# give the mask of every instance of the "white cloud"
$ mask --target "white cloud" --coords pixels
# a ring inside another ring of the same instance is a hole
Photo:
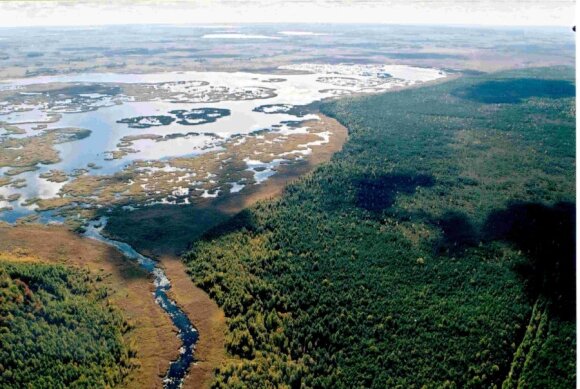
[[[101,2],[95,0],[75,1],[0,1],[0,27],[51,25],[58,26],[122,24],[201,24],[264,23],[376,23],[409,24],[518,25],[570,25],[574,23],[575,0],[514,0],[510,1],[494,0],[443,0],[439,1],[405,0],[366,1],[354,0],[259,0],[234,1],[230,0],[211,0],[169,1],[157,2],[152,0]]]
[[[276,37],[261,35],[242,34],[238,33],[224,33],[222,34],[207,34],[202,36],[202,38],[207,39],[281,39],[278,37]]]

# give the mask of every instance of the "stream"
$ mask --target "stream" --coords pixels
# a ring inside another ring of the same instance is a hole
[[[101,217],[100,219],[89,222],[83,235],[89,238],[103,242],[118,249],[124,255],[130,259],[137,261],[140,266],[153,276],[155,290],[153,294],[156,302],[169,316],[174,325],[178,328],[178,336],[182,342],[179,357],[174,361],[170,363],[169,368],[163,380],[165,388],[169,389],[180,388],[187,373],[194,359],[193,353],[195,344],[198,338],[198,332],[193,326],[186,314],[177,306],[175,302],[168,297],[167,292],[171,287],[170,282],[162,269],[158,267],[156,261],[140,254],[132,247],[129,244],[104,237],[101,233],[107,221],[106,217]]]

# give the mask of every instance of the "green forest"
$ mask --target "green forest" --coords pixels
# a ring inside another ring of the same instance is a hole
[[[123,334],[130,328],[117,309],[107,303],[107,292],[88,272],[58,265],[0,261],[0,388],[106,388],[115,386],[123,381],[132,368],[132,352],[123,340]]]
[[[569,388],[575,386],[575,290],[574,281],[575,193],[575,103],[574,68],[540,68],[464,77],[439,84],[378,95],[347,98],[322,104],[321,112],[342,122],[349,129],[349,140],[330,162],[290,185],[280,199],[260,203],[206,233],[185,256],[192,279],[218,302],[228,316],[227,350],[232,358],[216,371],[213,388]]]

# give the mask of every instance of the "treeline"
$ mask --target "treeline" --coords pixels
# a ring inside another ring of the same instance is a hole
[[[121,383],[132,368],[132,352],[123,339],[123,333],[128,330],[128,325],[118,310],[107,303],[107,291],[96,282],[88,272],[57,265],[33,263],[17,263],[1,260],[0,265],[0,388],[109,388]]]
[[[574,278],[564,274],[574,262],[574,218],[575,100],[567,86],[574,77],[573,69],[531,69],[459,79],[439,85],[367,97],[340,100],[322,105],[321,110],[346,125],[350,134],[347,144],[331,161],[289,187],[280,199],[259,204],[209,232],[185,257],[193,280],[222,306],[228,318],[227,350],[234,358],[216,371],[213,388],[343,388],[500,387],[507,379],[527,329],[535,302],[540,298],[550,301],[541,337],[522,372],[529,387],[542,387],[548,381],[559,387],[573,387],[575,380]],[[547,290],[556,278],[564,285],[556,290]],[[483,100],[475,98],[479,87],[486,93]],[[525,244],[526,234],[533,236],[534,244]],[[537,80],[522,88],[522,79]],[[549,360],[558,360],[556,369]]]

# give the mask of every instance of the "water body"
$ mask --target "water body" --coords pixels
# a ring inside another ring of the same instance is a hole
[[[132,247],[126,243],[110,239],[103,236],[101,232],[108,220],[104,217],[97,220],[89,222],[86,228],[85,236],[91,239],[98,240],[116,248],[124,255],[130,259],[135,261],[144,269],[152,275],[155,288],[153,295],[157,303],[169,316],[173,323],[178,329],[178,336],[182,342],[179,358],[171,363],[164,378],[164,388],[171,389],[180,388],[185,378],[194,359],[194,347],[198,337],[198,333],[185,313],[177,306],[175,302],[168,297],[167,293],[171,287],[170,282],[162,269],[158,267],[157,262],[139,253]]]
[[[236,134],[248,134],[258,130],[272,129],[288,121],[318,119],[314,114],[300,117],[290,112],[262,112],[257,108],[263,105],[299,106],[349,93],[372,93],[431,80],[446,76],[440,70],[398,65],[341,65],[299,64],[285,67],[289,74],[281,75],[272,82],[272,75],[243,72],[173,72],[140,74],[93,73],[35,77],[0,82],[0,89],[17,89],[29,85],[52,83],[102,83],[110,85],[145,84],[180,92],[187,90],[187,85],[200,85],[209,94],[190,99],[165,100],[159,97],[148,101],[131,101],[130,95],[109,106],[100,106],[98,98],[94,103],[95,110],[84,112],[61,113],[60,120],[46,124],[48,129],[70,127],[90,129],[92,133],[86,138],[53,146],[59,153],[61,161],[50,165],[39,164],[36,171],[23,173],[15,177],[26,182],[26,187],[16,188],[8,186],[0,187],[0,195],[6,197],[16,194],[22,195],[19,200],[11,203],[0,200],[0,207],[12,207],[0,213],[0,219],[12,221],[34,212],[35,205],[23,205],[27,199],[36,198],[44,199],[57,197],[64,183],[54,183],[38,176],[54,168],[69,174],[77,169],[87,169],[87,164],[96,165],[100,169],[89,169],[86,174],[95,175],[113,174],[122,170],[136,160],[159,160],[184,156],[195,156],[220,147],[221,142]],[[181,125],[176,122],[163,126],[156,126],[144,129],[134,128],[117,120],[141,116],[165,115],[174,110],[193,110],[202,108],[227,109],[232,114],[202,125]],[[30,129],[48,115],[46,107],[37,107],[30,111],[5,114],[0,114],[0,120],[11,124],[26,122],[20,125],[28,133],[14,136],[32,136],[42,132]],[[267,98],[248,100],[225,99],[217,102],[199,101],[209,97],[214,88],[227,88],[244,91],[254,91],[258,88],[269,88],[275,93]],[[174,134],[182,135],[160,142],[149,139],[136,140],[130,148],[137,150],[118,159],[111,159],[111,151],[117,150],[122,137],[144,134],[163,136]],[[291,74],[299,70],[304,74]],[[376,83],[391,80],[383,85]],[[7,169],[0,168],[0,175]],[[192,132],[200,134],[184,136]]]
[[[305,64],[285,67],[291,73],[272,80],[272,75],[241,72],[190,72],[147,74],[76,74],[30,78],[0,82],[0,89],[15,89],[27,85],[57,82],[68,83],[150,83],[200,81],[212,87],[225,87],[251,91],[257,88],[271,88],[276,94],[265,99],[245,100],[223,100],[218,102],[188,101],[175,102],[158,99],[147,101],[127,101],[85,112],[63,113],[57,122],[47,123],[47,129],[66,127],[86,128],[92,131],[90,137],[56,145],[62,161],[49,165],[39,164],[36,171],[19,174],[15,178],[22,179],[27,185],[21,188],[8,186],[0,187],[0,195],[21,194],[20,201],[11,203],[0,201],[0,207],[10,205],[14,210],[0,212],[0,220],[14,222],[18,218],[34,212],[35,205],[22,205],[24,200],[36,197],[43,198],[57,197],[64,183],[54,183],[38,176],[53,168],[69,173],[77,169],[86,169],[89,164],[99,166],[99,169],[88,169],[87,174],[110,174],[120,171],[136,159],[159,160],[185,155],[194,156],[203,152],[217,138],[224,140],[235,134],[248,134],[256,130],[280,128],[285,121],[317,119],[315,115],[302,116],[289,110],[294,106],[306,105],[316,101],[352,93],[375,93],[399,86],[407,86],[444,77],[444,73],[438,70],[396,65],[377,66]],[[164,388],[180,388],[194,360],[194,346],[198,338],[198,333],[185,313],[166,295],[171,286],[164,272],[153,259],[143,256],[126,243],[104,237],[101,232],[107,220],[102,218],[88,223],[84,236],[103,242],[116,248],[152,275],[155,288],[154,297],[157,303],[168,315],[178,330],[182,344],[179,357],[171,363],[164,379]],[[132,128],[118,120],[130,117],[164,115],[171,111],[182,109],[188,111],[201,108],[228,109],[232,114],[198,126],[184,126],[174,122],[166,126],[157,126],[144,129]],[[112,161],[106,153],[116,149],[120,139],[127,135],[151,134],[155,135],[184,134],[198,132],[197,136],[180,137],[162,142],[147,140],[134,141],[134,147],[140,151]],[[0,120],[10,123],[28,123],[19,125],[27,131],[23,136],[37,135],[32,127],[36,122],[47,121],[48,113],[36,107],[31,111],[0,115]],[[273,169],[283,160],[278,158],[269,163],[246,158],[247,170],[254,171],[258,184],[276,173]],[[62,218],[54,217],[51,212],[41,212],[40,223],[62,222]],[[257,108],[263,105],[286,107],[278,110]],[[392,83],[380,84],[376,79],[392,78]],[[235,182],[235,192],[244,186]],[[215,197],[206,191],[202,197]],[[302,131],[288,128],[279,131]],[[1,175],[9,168],[0,168]],[[304,72],[296,75],[291,71]],[[204,135],[210,132],[214,137]],[[184,84],[177,84],[176,89]]]

